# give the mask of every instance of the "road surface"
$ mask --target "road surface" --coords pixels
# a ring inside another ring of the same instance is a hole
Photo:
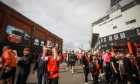
[[[60,67],[60,73],[59,84],[84,84],[84,76],[82,67],[78,62],[75,67],[75,71],[73,75],[70,70],[66,70],[66,63],[62,63]],[[27,83],[28,84],[37,84],[37,77],[36,73],[34,74],[32,74],[32,69],[31,72],[28,78]],[[101,79],[100,84],[105,84],[105,80],[103,79]],[[92,84],[92,81],[90,75],[89,76],[89,84]]]

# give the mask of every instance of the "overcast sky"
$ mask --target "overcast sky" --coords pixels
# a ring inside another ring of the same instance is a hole
[[[0,0],[1,1],[13,8],[24,15],[29,18],[35,22],[39,24],[50,31],[63,39],[65,48],[71,48],[76,47],[89,48],[89,44],[91,37],[91,23],[92,23],[96,20],[105,15],[106,11],[108,11],[110,4],[110,0]]]

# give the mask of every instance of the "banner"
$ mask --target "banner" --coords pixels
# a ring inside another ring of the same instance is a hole
[[[17,44],[21,44],[27,46],[29,45],[30,41],[30,35],[25,32],[25,31],[18,28],[14,27],[10,25],[8,25],[6,29],[6,34],[4,40],[5,38],[6,42],[16,43]]]

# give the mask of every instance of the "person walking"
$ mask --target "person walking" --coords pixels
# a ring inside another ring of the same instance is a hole
[[[69,54],[68,58],[69,56],[69,65],[70,63],[69,67],[70,65],[70,70],[71,70],[73,75],[74,71],[74,67],[77,59],[77,57],[74,53],[74,51],[73,51]]]
[[[111,72],[110,59],[112,55],[110,51],[108,50],[107,49],[105,56],[104,57],[104,61],[106,65],[105,67],[106,75],[105,76],[107,83],[108,83],[112,82],[110,81],[112,72]]]
[[[69,70],[70,69],[70,65],[69,56],[71,55],[71,51],[68,51],[66,59],[67,66],[66,70]]]
[[[82,59],[82,64],[84,72],[85,80],[85,84],[88,84],[88,79],[89,69],[89,65],[90,57],[88,56],[89,55],[84,52],[82,52],[83,54],[82,58],[81,61]]]
[[[117,54],[113,52],[112,55],[111,60],[111,64],[112,74],[113,78],[112,76],[112,81],[110,82],[115,82],[117,78],[118,84],[121,84],[122,83],[119,69],[119,65],[120,57],[120,53]]]
[[[98,60],[96,56],[93,56],[92,60],[89,64],[90,67],[89,68],[90,73],[92,74],[93,84],[98,84],[100,82],[98,82],[99,68],[100,64],[99,66]]]
[[[80,65],[82,65],[82,59],[81,61],[82,57],[82,53],[80,52],[78,55],[78,60],[79,58]]]
[[[127,78],[126,80],[127,76],[126,78],[126,72],[124,66],[124,61],[123,60],[125,56],[125,53],[120,53],[120,57],[119,66],[119,72],[121,77],[122,83],[123,84],[127,84]]]
[[[132,61],[133,60],[131,55],[129,53],[127,54],[126,55],[123,59],[125,72],[126,72],[127,84],[132,84],[130,83],[135,84],[136,84],[136,80],[135,80],[137,76],[136,72],[135,71],[136,69],[133,64]]]

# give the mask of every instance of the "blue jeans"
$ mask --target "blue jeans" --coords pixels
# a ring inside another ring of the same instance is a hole
[[[38,73],[37,75],[38,79],[38,84],[46,84],[46,80],[47,80],[46,74],[42,74]]]

